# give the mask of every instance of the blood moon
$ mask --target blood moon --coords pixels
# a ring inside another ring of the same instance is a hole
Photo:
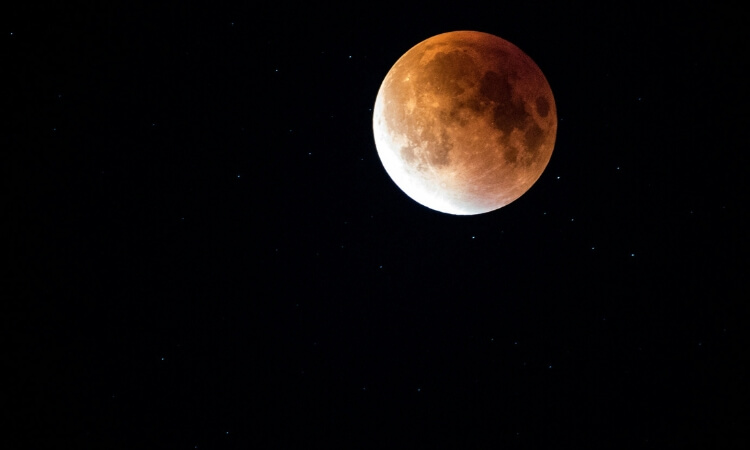
[[[512,43],[491,34],[473,31],[454,31],[434,36],[418,44],[405,53],[388,72],[378,92],[373,113],[373,131],[378,154],[387,172],[399,188],[414,200],[431,209],[457,215],[481,214],[503,207],[523,195],[540,177],[550,159],[554,146],[557,128],[556,105],[548,82],[534,61]]]

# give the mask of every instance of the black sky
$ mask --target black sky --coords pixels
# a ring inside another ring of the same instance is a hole
[[[653,4],[583,6],[530,4],[514,6],[441,2],[425,7],[252,5],[206,6],[176,3],[162,6],[16,7],[5,20],[7,133],[5,152],[9,262],[5,317],[10,336],[6,359],[10,448],[499,448],[746,448],[748,427],[746,191],[749,47],[741,11],[709,6],[660,8]],[[393,63],[413,45],[440,32],[469,29],[495,34],[521,47],[545,73],[556,99],[559,121],[555,152],[541,179],[519,200],[495,212],[466,218],[438,213],[415,203],[398,189],[380,165],[372,135],[372,108],[379,85]]]

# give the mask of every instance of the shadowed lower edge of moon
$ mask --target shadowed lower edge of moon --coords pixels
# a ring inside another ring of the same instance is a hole
[[[426,207],[450,214],[467,215],[484,213],[504,206],[523,195],[538,179],[549,161],[554,145],[557,121],[554,99],[545,78],[533,61],[516,47],[498,37],[476,32],[453,32],[463,41],[481,42],[472,47],[450,42],[450,36],[440,35],[418,44],[397,61],[384,80],[377,97],[373,118],[376,147],[386,170],[396,184],[409,196]],[[439,47],[430,42],[439,36],[442,43]],[[505,56],[504,60],[497,60],[499,53]],[[434,52],[427,58],[428,49]]]

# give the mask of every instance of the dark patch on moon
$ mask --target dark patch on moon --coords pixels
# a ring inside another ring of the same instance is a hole
[[[524,107],[524,103],[520,98],[513,99],[513,87],[509,79],[508,75],[502,75],[493,71],[488,71],[483,76],[480,83],[480,95],[490,101],[494,105],[493,114],[493,127],[503,132],[506,137],[509,137],[514,128],[522,129],[529,116]]]
[[[543,118],[547,117],[549,113],[550,107],[549,103],[546,98],[542,97],[537,97],[535,103],[536,109],[539,115]]]
[[[481,101],[473,96],[456,104],[458,109],[467,108],[472,111],[480,114],[484,112],[489,104],[489,103],[485,101]]]
[[[524,135],[526,148],[535,150],[536,151],[540,148],[543,143],[545,139],[545,134],[544,130],[535,123],[527,127]]]
[[[503,158],[510,164],[516,164],[517,160],[518,160],[519,150],[517,147],[506,144],[505,145],[505,149],[502,154]]]
[[[460,95],[467,89],[472,87],[478,71],[476,64],[472,58],[468,54],[458,51],[451,51],[446,53],[437,53],[425,66],[424,74],[420,78],[430,83],[434,82],[443,94],[454,96]]]
[[[505,104],[510,103],[512,96],[512,87],[507,78],[496,72],[492,71],[487,71],[482,77],[480,81],[480,87],[479,91],[482,96],[489,100],[498,104]]]

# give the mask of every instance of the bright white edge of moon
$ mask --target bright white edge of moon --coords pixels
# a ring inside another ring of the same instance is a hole
[[[456,201],[443,195],[438,195],[428,187],[438,179],[442,179],[441,183],[445,184],[446,176],[433,173],[430,181],[424,174],[413,170],[401,160],[397,153],[392,149],[399,149],[409,144],[404,136],[400,134],[389,133],[386,125],[382,123],[384,110],[383,95],[378,95],[374,109],[374,138],[379,156],[386,171],[396,185],[413,200],[430,209],[445,213],[456,215],[474,215],[478,212],[457,206]],[[435,168],[431,168],[434,173]]]

